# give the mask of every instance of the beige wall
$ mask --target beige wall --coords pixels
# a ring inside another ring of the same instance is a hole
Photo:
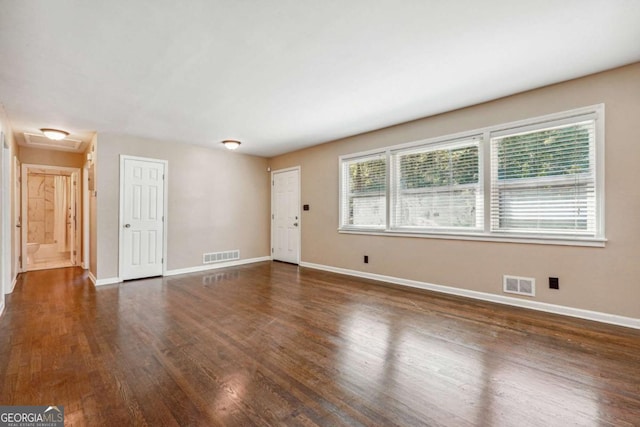
[[[97,220],[97,271],[99,280],[118,277],[118,263],[119,167],[121,154],[168,160],[168,243],[167,266],[168,270],[202,266],[202,253],[239,249],[242,259],[269,256],[269,177],[266,159],[247,155],[199,146],[158,141],[114,134],[100,134],[98,147],[97,206],[98,215]]]
[[[311,205],[310,211],[302,211],[302,261],[502,295],[502,274],[536,277],[537,283],[536,301],[632,317],[640,319],[640,196],[636,186],[640,181],[640,168],[637,164],[640,154],[640,63],[513,96],[491,102],[336,141],[274,158],[269,163],[274,170],[301,165],[302,203]],[[605,248],[578,247],[342,234],[338,234],[338,156],[553,113],[598,103],[605,103],[606,236],[609,240]],[[550,290],[547,286],[548,276],[560,277],[560,290]],[[364,254],[370,255],[370,263],[365,265],[362,260]]]
[[[35,148],[20,146],[19,158],[22,163],[29,164],[49,165],[54,166],[78,168],[82,168],[84,163],[84,154]]]

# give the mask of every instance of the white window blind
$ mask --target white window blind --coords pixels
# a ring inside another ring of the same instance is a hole
[[[604,246],[604,105],[600,104],[457,134],[386,147],[375,151],[340,157],[340,231],[348,232],[447,238],[458,236],[462,239],[588,246]]]
[[[341,227],[354,228],[386,228],[386,202],[387,176],[386,157],[384,153],[342,160],[341,199]]]
[[[491,232],[502,232],[547,235],[560,235],[597,236],[595,137],[595,118],[590,115],[560,121],[491,133]]]
[[[472,138],[393,152],[392,157],[392,201],[393,227],[397,228],[433,230],[440,231],[450,229],[456,230],[483,229],[483,201],[480,175],[479,138]]]

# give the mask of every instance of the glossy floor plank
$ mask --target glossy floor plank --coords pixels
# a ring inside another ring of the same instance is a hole
[[[394,286],[277,263],[267,262],[205,273],[152,279],[94,288],[81,270],[72,268],[30,272],[21,276],[0,320],[0,405],[65,405],[66,425],[190,425],[199,426],[296,425],[319,426],[362,425],[497,426],[640,425],[640,331]]]

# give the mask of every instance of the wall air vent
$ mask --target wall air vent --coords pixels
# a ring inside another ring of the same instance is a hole
[[[206,253],[203,254],[203,264],[209,264],[213,263],[226,262],[240,259],[240,250],[232,250],[230,251]]]
[[[503,291],[507,293],[511,293],[528,296],[535,296],[535,279],[524,277],[503,275]]]

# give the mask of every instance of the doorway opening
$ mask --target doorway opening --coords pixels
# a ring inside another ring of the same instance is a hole
[[[79,169],[50,166],[23,164],[22,172],[22,271],[28,271],[76,266],[80,235],[78,222],[79,190],[78,185]]]

